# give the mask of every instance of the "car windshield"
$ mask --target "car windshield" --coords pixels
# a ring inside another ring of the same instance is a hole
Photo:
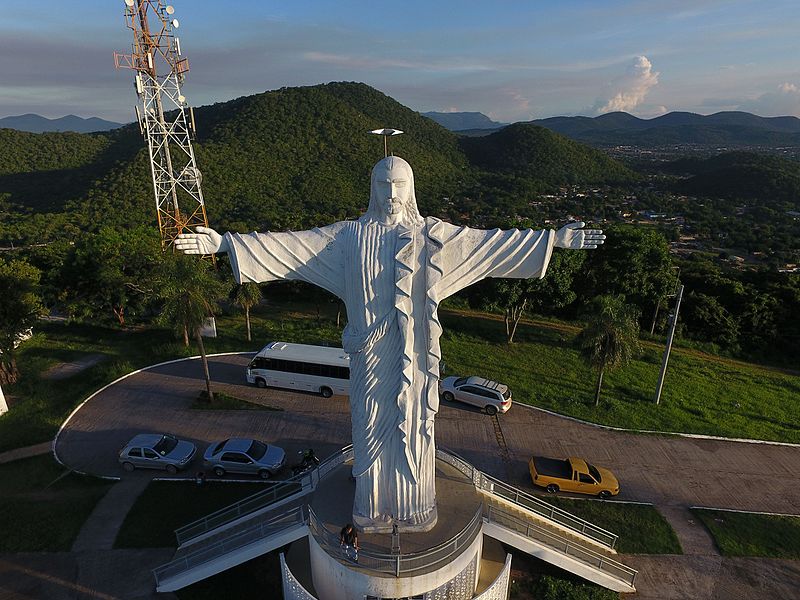
[[[454,386],[456,387],[459,387],[466,383],[467,379],[466,377],[461,377],[463,378],[459,378],[454,382]]]
[[[255,460],[260,460],[265,454],[268,446],[256,440],[253,440],[252,443],[247,451],[248,455]]]
[[[599,472],[596,467],[592,465],[587,463],[587,467],[588,467],[590,473],[595,480],[596,482],[601,483],[602,481],[601,476]]]
[[[502,394],[503,398],[506,400],[510,399],[511,395],[511,393],[509,389],[507,387],[506,389]]]
[[[165,435],[161,439],[152,449],[161,456],[165,456],[172,452],[178,443],[177,439],[171,436]]]

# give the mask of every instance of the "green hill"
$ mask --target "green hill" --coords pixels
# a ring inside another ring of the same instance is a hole
[[[514,126],[486,138],[467,141],[371,87],[358,83],[332,83],[308,87],[284,88],[195,109],[198,137],[195,147],[210,222],[217,228],[239,230],[300,228],[358,216],[367,206],[370,168],[383,154],[383,140],[366,132],[379,127],[396,127],[407,133],[390,140],[391,150],[409,161],[415,170],[418,201],[423,214],[441,214],[445,197],[455,202],[482,186],[481,179],[513,171],[515,177],[535,186],[631,179],[631,172],[601,153],[534,126]],[[156,220],[146,146],[135,126],[127,126],[111,132],[91,135],[63,133],[27,134],[3,129],[0,146],[0,200],[11,204],[18,220],[25,211],[58,213],[82,230],[94,230],[103,225],[130,227]],[[8,228],[0,228],[0,238],[14,237]]]
[[[678,184],[678,190],[693,195],[748,200],[757,199],[766,206],[778,204],[800,208],[800,162],[770,155],[765,155],[743,152],[729,152],[706,159],[682,159],[668,164],[667,169],[676,174],[690,174],[691,176]]]
[[[539,181],[549,185],[630,181],[636,178],[635,174],[621,164],[599,151],[569,139],[548,129],[530,124],[518,123],[487,136],[478,138],[462,138],[461,145],[472,163],[488,171]]]

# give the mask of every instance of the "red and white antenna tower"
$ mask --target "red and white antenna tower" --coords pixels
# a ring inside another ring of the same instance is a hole
[[[124,0],[126,25],[133,31],[134,40],[131,54],[114,53],[116,68],[129,68],[135,72],[135,88],[140,102],[135,108],[140,129],[148,144],[158,221],[163,249],[170,247],[179,233],[208,224],[201,186],[201,174],[197,166],[191,140],[195,133],[194,114],[181,93],[180,87],[189,69],[188,59],[182,56],[179,39],[174,34],[180,23],[174,16],[174,8],[160,0]],[[153,29],[148,21],[149,14],[153,17]]]

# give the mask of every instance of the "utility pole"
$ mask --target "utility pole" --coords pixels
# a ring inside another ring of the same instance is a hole
[[[680,285],[677,293],[674,311],[669,315],[669,330],[661,370],[658,381],[654,401],[657,406],[659,404],[668,363],[677,323],[678,317],[684,286]]]
[[[178,235],[199,226],[208,226],[201,185],[201,173],[197,167],[191,139],[195,133],[194,114],[181,92],[181,86],[189,69],[188,59],[183,56],[175,31],[179,26],[178,19],[174,18],[174,8],[161,0],[124,0],[126,25],[134,34],[131,54],[115,53],[115,66],[133,70],[135,87],[139,102],[136,108],[137,123],[147,142],[156,204],[156,210],[163,249],[170,247]]]

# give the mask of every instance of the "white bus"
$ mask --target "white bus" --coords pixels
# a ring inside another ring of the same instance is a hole
[[[327,399],[335,394],[349,395],[349,357],[342,348],[316,346],[275,341],[269,344],[259,351],[247,367],[246,376],[248,383],[263,387],[274,387],[317,392]]]

